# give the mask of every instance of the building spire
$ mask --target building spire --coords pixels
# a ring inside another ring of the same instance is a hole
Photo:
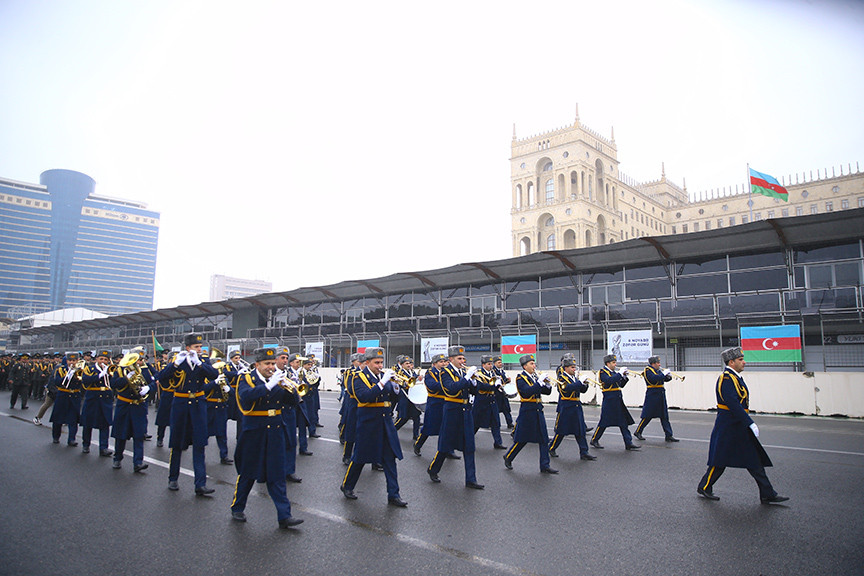
[[[613,142],[615,141],[614,128],[614,124],[611,128],[611,141]]]
[[[513,126],[513,130],[512,139],[515,141],[517,139],[516,132],[516,125],[514,121]]]
[[[665,172],[665,162],[661,162],[661,176],[664,181],[666,177]]]
[[[575,106],[575,119],[574,123],[577,124],[579,123],[579,114],[578,101]]]

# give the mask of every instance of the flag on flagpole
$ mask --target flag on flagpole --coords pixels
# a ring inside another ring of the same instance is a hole
[[[788,192],[774,177],[754,170],[748,167],[750,180],[751,192],[777,198],[788,202]]]
[[[518,336],[503,336],[501,342],[502,361],[505,363],[518,363],[521,356],[527,354],[536,354],[537,348],[536,335],[520,335]]]
[[[153,343],[153,347],[154,355],[164,350],[164,349],[155,337],[155,332],[151,331],[151,335]]]
[[[740,328],[741,345],[745,361],[757,363],[762,362],[802,362],[802,351],[800,325],[788,325],[745,327]]]

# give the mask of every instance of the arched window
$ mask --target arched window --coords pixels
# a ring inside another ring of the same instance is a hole
[[[554,217],[550,216],[545,222],[545,226],[548,227],[554,226],[555,222],[554,221]]]
[[[571,230],[564,231],[564,249],[571,249],[576,248],[576,236],[575,231]]]
[[[520,255],[524,256],[530,254],[530,239],[527,237],[523,237],[520,242]]]
[[[545,172],[546,171],[552,171],[553,167],[553,165],[551,161],[549,162],[548,162],[544,165],[542,170]]]
[[[590,230],[586,230],[585,235],[585,246],[588,247],[592,246],[592,239],[591,232]]]
[[[556,248],[555,234],[552,234],[547,237],[546,245],[546,249],[549,250],[555,250]]]
[[[529,182],[527,185],[528,201],[528,206],[531,207],[536,204],[535,194],[534,189],[533,182]]]
[[[517,184],[516,189],[516,208],[521,210],[522,206],[522,188],[521,184]]]
[[[554,184],[553,179],[550,178],[546,183],[545,188],[545,193],[546,203],[554,201]]]

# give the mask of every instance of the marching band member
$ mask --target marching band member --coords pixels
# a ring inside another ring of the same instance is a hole
[[[220,456],[220,464],[229,465],[235,462],[228,456],[227,425],[228,402],[230,389],[228,385],[223,366],[217,370],[219,375],[213,382],[213,386],[205,395],[207,411],[207,430],[208,438],[212,436],[216,438]]]
[[[484,485],[477,483],[474,453],[475,447],[473,413],[469,403],[471,395],[476,393],[477,384],[473,379],[477,371],[476,367],[464,368],[466,360],[463,346],[452,346],[448,349],[449,365],[444,367],[440,374],[440,383],[444,398],[443,413],[437,451],[427,471],[432,482],[440,483],[438,475],[448,455],[456,450],[463,451],[465,471],[465,484],[468,488],[483,489]]]
[[[413,422],[412,435],[412,440],[416,441],[419,436],[421,420],[421,412],[408,397],[408,387],[400,382],[400,392],[397,410],[398,417],[395,423],[395,426],[397,431],[410,420]],[[417,386],[417,375],[414,371],[414,366],[413,359],[405,355],[400,355],[397,359],[397,366],[393,369],[407,382],[414,381]]]
[[[340,488],[346,498],[352,500],[358,499],[353,490],[366,463],[379,463],[383,465],[387,488],[388,504],[397,507],[406,507],[407,503],[400,498],[397,472],[396,459],[402,459],[402,453],[397,433],[391,415],[391,403],[398,398],[398,386],[391,381],[392,371],[388,370],[382,371],[384,364],[384,349],[371,347],[366,349],[364,355],[367,365],[352,381],[353,395],[358,399],[357,418],[357,436],[351,460]]]
[[[54,445],[59,443],[63,424],[68,424],[68,435],[67,444],[73,447],[79,445],[75,439],[79,423],[80,415],[81,389],[82,385],[80,375],[74,366],[79,362],[80,356],[78,352],[67,352],[61,363],[55,371],[50,385],[56,392],[56,397],[50,420],[52,424],[52,437]]]
[[[588,384],[580,381],[576,373],[578,369],[574,358],[563,358],[558,371],[558,383],[559,397],[555,427],[555,435],[550,445],[550,456],[557,457],[556,450],[566,435],[574,434],[580,450],[580,460],[596,460],[594,456],[589,454],[587,439],[587,428],[585,423],[580,394],[588,391]]]
[[[238,349],[229,353],[229,361],[224,368],[223,373],[225,374],[229,390],[227,404],[227,419],[235,421],[235,438],[239,440],[242,430],[242,414],[239,410],[236,397],[237,389],[240,373],[249,368],[242,363],[242,355]]]
[[[494,370],[493,364],[494,356],[484,354],[481,358],[481,366],[478,372],[477,387],[477,393],[474,400],[473,407],[474,435],[481,428],[487,428],[491,430],[494,448],[506,450],[500,432],[500,420],[497,401],[495,395],[503,385],[499,375]]]
[[[10,398],[10,408],[14,409],[19,396],[21,400],[21,409],[26,411],[28,401],[32,370],[29,361],[31,356],[23,352],[17,358],[17,362],[10,367],[8,379],[12,392]]]
[[[298,436],[299,455],[310,456],[314,453],[308,450],[308,431],[311,430],[311,422],[308,410],[308,404],[302,400],[295,406],[296,418],[296,425]],[[298,385],[302,382],[302,377],[300,370],[304,358],[298,354],[290,354],[288,360],[287,377]]]
[[[296,474],[297,449],[298,445],[297,434],[297,407],[300,403],[300,398],[296,391],[292,394],[283,394],[282,419],[286,435],[286,451],[285,468],[286,480],[296,483],[303,482]],[[285,372],[288,378],[290,350],[286,346],[275,349],[275,369],[280,372]]]
[[[144,442],[147,431],[147,405],[145,400],[151,389],[151,385],[144,375],[143,356],[136,362],[135,367],[119,367],[114,371],[110,381],[112,387],[116,393],[116,399],[111,436],[114,438],[114,448],[113,469],[120,469],[127,441],[130,437],[133,441],[133,471],[137,473],[148,468],[148,464],[144,463]]]
[[[168,488],[172,491],[180,490],[178,484],[182,452],[192,445],[193,449],[193,463],[195,491],[196,495],[207,495],[216,491],[206,486],[205,448],[207,444],[207,413],[205,395],[215,385],[213,381],[218,377],[218,373],[209,362],[202,361],[203,334],[191,333],[184,337],[185,350],[179,353],[159,375],[160,380],[169,379],[169,384],[174,392],[170,415],[170,446]]]
[[[749,415],[749,390],[741,374],[746,363],[741,348],[737,347],[722,351],[721,358],[725,368],[716,384],[717,413],[710,440],[708,463],[708,468],[699,483],[697,493],[710,500],[719,500],[719,497],[713,494],[713,486],[723,473],[726,467],[746,468],[759,487],[760,501],[764,504],[778,503],[788,501],[788,497],[778,495],[772,487],[764,468],[773,464],[758,439],[759,431],[758,427]]]
[[[606,428],[610,426],[616,426],[620,428],[625,444],[626,450],[630,451],[639,450],[640,447],[632,443],[632,438],[628,426],[635,422],[624,404],[622,389],[629,380],[628,376],[629,372],[626,368],[616,372],[617,358],[614,354],[608,354],[603,359],[605,367],[598,372],[603,396],[600,419],[590,443],[595,449],[603,449],[599,442]]]
[[[353,391],[353,381],[365,366],[366,362],[363,354],[356,353],[351,355],[352,367],[347,369],[343,377],[343,383],[346,389],[343,401],[342,412],[342,422],[340,425],[340,433],[344,442],[343,447],[343,454],[342,461],[344,465],[349,466],[356,440],[357,426],[357,413],[358,401]]]
[[[157,363],[157,370],[156,375],[158,400],[155,421],[157,428],[157,440],[156,447],[163,448],[165,431],[170,426],[171,420],[171,410],[173,405],[174,389],[167,374],[174,372],[166,370],[172,363],[167,357],[167,350],[161,352],[161,362]]]
[[[93,428],[99,429],[99,455],[105,457],[111,456],[113,452],[108,447],[110,428],[113,422],[112,410],[113,406],[113,400],[110,380],[115,368],[111,363],[111,351],[102,349],[97,352],[95,365],[91,366],[86,366],[81,377],[84,391],[81,416],[82,434],[82,453],[89,453]]]
[[[649,422],[656,417],[660,418],[662,428],[664,432],[666,442],[679,442],[674,436],[669,419],[664,383],[672,380],[671,370],[667,369],[661,370],[659,356],[651,356],[648,361],[648,365],[643,373],[646,384],[646,395],[641,414],[641,419],[634,434],[637,439],[644,440],[642,432]]]
[[[301,381],[307,384],[307,392],[303,399],[306,406],[306,411],[308,418],[308,436],[311,438],[319,438],[320,436],[316,431],[320,426],[318,414],[320,409],[320,398],[319,394],[320,376],[315,365],[314,356],[306,357],[302,362],[303,366],[301,374]]]
[[[432,357],[432,366],[425,372],[423,382],[427,389],[428,395],[422,428],[420,433],[412,448],[416,456],[421,456],[421,449],[429,436],[439,436],[443,414],[445,398],[441,387],[441,372],[448,362],[447,357],[442,354],[437,354]],[[447,456],[456,459],[462,458],[453,454]]]
[[[276,372],[275,348],[260,348],[255,351],[255,370],[240,376],[237,392],[238,406],[244,412],[243,433],[238,440],[235,452],[236,468],[238,472],[231,509],[232,520],[246,523],[245,508],[248,496],[256,481],[266,483],[268,492],[276,508],[279,527],[285,529],[300,525],[304,520],[292,516],[285,481],[285,466],[287,435],[282,417],[284,397],[291,393],[279,384],[284,377],[284,372]]]
[[[547,474],[557,474],[558,470],[551,467],[550,462],[548,434],[542,406],[541,395],[547,395],[551,393],[551,386],[548,374],[540,381],[536,372],[536,363],[533,355],[527,354],[520,357],[520,364],[524,370],[516,377],[517,390],[520,396],[520,409],[516,424],[513,445],[504,456],[504,465],[509,470],[513,470],[512,462],[527,442],[538,443],[540,458],[540,472]]]
[[[503,367],[502,356],[493,356],[493,368],[495,372],[502,381],[502,388],[496,389],[495,396],[499,413],[504,415],[506,424],[508,429],[513,429],[514,427],[510,404],[508,395],[503,391],[503,385],[508,384],[511,380],[507,375]]]

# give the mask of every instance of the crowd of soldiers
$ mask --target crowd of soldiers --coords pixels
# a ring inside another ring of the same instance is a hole
[[[149,439],[147,417],[151,400],[156,404],[157,448],[164,446],[165,431],[170,429],[168,489],[177,492],[182,453],[192,446],[195,494],[206,497],[215,491],[207,486],[204,451],[210,437],[216,437],[221,464],[234,464],[238,474],[231,506],[231,518],[244,523],[246,499],[255,482],[264,482],[276,507],[279,527],[291,528],[303,522],[291,514],[286,482],[303,482],[297,474],[297,455],[312,456],[307,438],[319,438],[320,378],[315,360],[291,353],[285,346],[255,349],[253,363],[246,362],[238,350],[226,358],[206,353],[201,333],[184,337],[184,349],[170,357],[163,351],[150,363],[142,346],[123,355],[100,349],[89,356],[73,351],[60,356],[1,358],[0,381],[13,387],[12,408],[19,397],[26,410],[28,393],[42,388],[46,399],[33,421],[37,426],[52,403],[52,441],[59,444],[64,424],[67,428],[67,446],[77,446],[77,429],[82,426],[82,451],[89,452],[93,429],[98,430],[99,455],[113,458],[113,468],[120,469],[128,439],[133,441],[133,472],[145,471],[144,442]],[[384,472],[389,505],[407,507],[400,494],[396,462],[404,458],[397,430],[412,421],[412,450],[417,458],[429,437],[438,436],[436,451],[426,470],[431,482],[438,483],[446,460],[463,460],[466,488],[481,490],[475,463],[476,435],[480,428],[490,429],[493,449],[503,450],[504,468],[512,471],[515,458],[527,444],[538,444],[540,473],[559,474],[551,465],[567,435],[576,438],[580,460],[597,460],[588,449],[603,450],[600,440],[607,427],[619,427],[626,451],[638,451],[628,427],[635,423],[623,401],[622,390],[634,374],[617,366],[616,355],[607,355],[595,379],[581,377],[575,357],[566,354],[553,374],[540,374],[533,354],[519,357],[521,369],[513,386],[500,356],[484,355],[479,366],[468,368],[463,347],[451,346],[446,354],[435,355],[425,373],[415,372],[412,358],[400,355],[392,368],[384,368],[385,349],[372,347],[351,356],[351,366],[339,375],[341,462],[347,467],[340,488],[346,499],[357,500],[354,490],[366,463]],[[718,412],[709,450],[708,468],[696,491],[707,500],[719,500],[711,489],[726,467],[745,467],[757,482],[763,504],[786,501],[771,486],[763,467],[772,465],[758,439],[759,429],[749,416],[749,392],[741,374],[745,363],[740,347],[722,352],[723,371],[716,386]],[[678,442],[672,432],[664,386],[676,375],[661,366],[659,357],[651,357],[639,376],[646,381],[646,396],[635,438],[643,441],[642,432],[651,420],[659,417],[666,442]],[[580,397],[593,383],[603,394],[600,419],[590,440]],[[542,398],[558,390],[557,414],[551,440],[547,429]],[[235,420],[237,444],[231,459],[227,439],[227,421]],[[501,413],[513,439],[508,449],[501,437]],[[519,412],[514,424],[509,408],[510,399],[519,396]],[[109,435],[116,440],[113,452],[108,445]]]

